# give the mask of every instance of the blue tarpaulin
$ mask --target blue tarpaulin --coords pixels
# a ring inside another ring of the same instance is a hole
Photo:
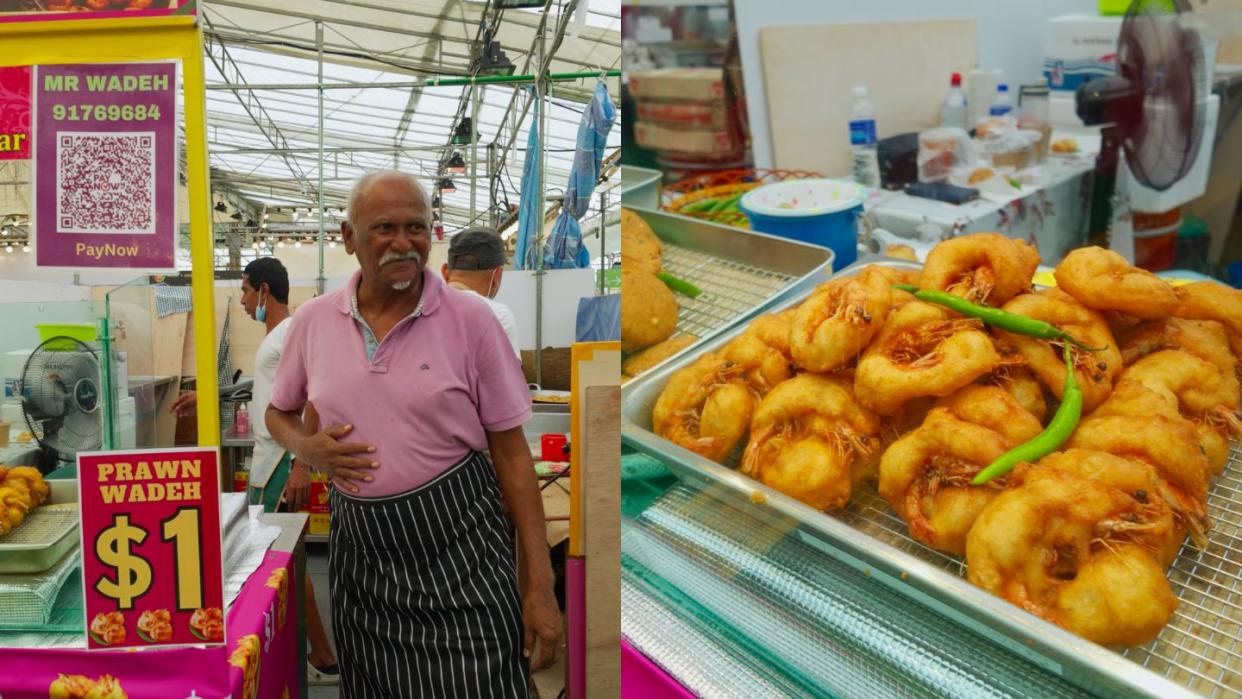
[[[620,341],[621,294],[609,294],[605,295],[579,299],[576,326],[575,341],[580,342],[603,341]]]
[[[590,268],[590,254],[583,242],[581,229],[578,220],[588,211],[597,181],[608,136],[616,117],[615,109],[604,82],[600,81],[580,123],[576,141],[576,151],[564,197],[563,205],[544,249],[544,269]]]
[[[523,168],[519,214],[519,227],[514,260],[516,269],[532,269],[536,267],[536,259],[532,243],[541,233],[543,214],[539,211],[540,201],[538,196],[540,155],[538,136],[538,128],[540,104],[537,98],[534,102],[528,137],[525,162]],[[533,92],[533,87],[527,87],[526,90]]]

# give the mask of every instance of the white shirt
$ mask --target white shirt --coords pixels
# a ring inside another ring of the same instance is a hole
[[[484,301],[489,307],[501,325],[517,357],[521,362],[521,353],[517,338],[516,318],[507,305],[484,296],[463,284],[452,282],[448,285],[455,289],[473,294]]]
[[[285,450],[272,437],[266,425],[265,416],[270,399],[277,370],[287,334],[291,325],[292,315],[283,320],[265,336],[256,353],[251,408],[251,428],[255,443],[250,473],[249,482],[252,487],[265,487],[275,467],[284,456]]]

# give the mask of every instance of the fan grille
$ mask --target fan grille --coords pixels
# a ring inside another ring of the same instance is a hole
[[[98,449],[102,442],[102,399],[99,355],[89,346],[72,338],[58,337],[45,341],[31,355],[24,368],[22,379],[23,413],[28,429],[41,445],[56,452],[60,461],[72,461],[78,452]]]

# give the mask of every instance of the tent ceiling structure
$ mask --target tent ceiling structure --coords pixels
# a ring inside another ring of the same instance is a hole
[[[443,194],[445,228],[450,232],[474,221],[487,222],[489,200],[489,143],[492,163],[503,162],[496,176],[497,199],[516,203],[529,121],[529,94],[521,84],[426,86],[428,79],[469,77],[486,27],[520,75],[537,72],[542,10],[496,10],[491,3],[461,0],[213,0],[203,5],[201,21],[207,38],[208,132],[213,195],[227,199],[252,219],[266,210],[308,209],[317,205],[319,152],[318,85],[320,45],[323,57],[324,206],[330,209],[344,209],[350,184],[366,170],[395,167],[413,172],[432,186],[443,162],[457,149],[468,163],[468,173],[453,175],[457,192]],[[601,72],[620,68],[620,0],[548,0],[545,32],[551,73],[591,72],[591,77],[551,85],[546,139],[548,196],[553,199],[567,182],[580,115]],[[450,138],[460,116],[475,116],[478,144],[449,147]],[[607,151],[620,147],[620,128],[615,128]],[[610,94],[619,95],[618,78],[608,78]],[[470,174],[477,174],[472,203]],[[470,104],[471,92],[477,93],[478,105]]]

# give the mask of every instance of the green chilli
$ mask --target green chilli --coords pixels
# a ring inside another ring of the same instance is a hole
[[[673,276],[665,272],[659,272],[657,276],[668,288],[691,298],[696,298],[703,292],[698,287],[689,282]]]
[[[1034,462],[1060,448],[1069,438],[1076,428],[1082,413],[1083,395],[1077,384],[1073,365],[1071,348],[1066,344],[1064,351],[1067,372],[1061,404],[1047,427],[1035,438],[1007,452],[976,475],[972,480],[972,484],[981,485],[1012,470],[1020,462]]]
[[[910,285],[898,285],[893,287],[911,293],[918,299],[946,307],[968,317],[978,318],[988,325],[1017,334],[1034,337],[1041,339],[1063,341],[1088,351],[1099,351],[1105,348],[1092,348],[1079,341],[1067,333],[1044,321],[1012,313],[996,308],[978,305],[942,291],[928,290],[920,290]]]

